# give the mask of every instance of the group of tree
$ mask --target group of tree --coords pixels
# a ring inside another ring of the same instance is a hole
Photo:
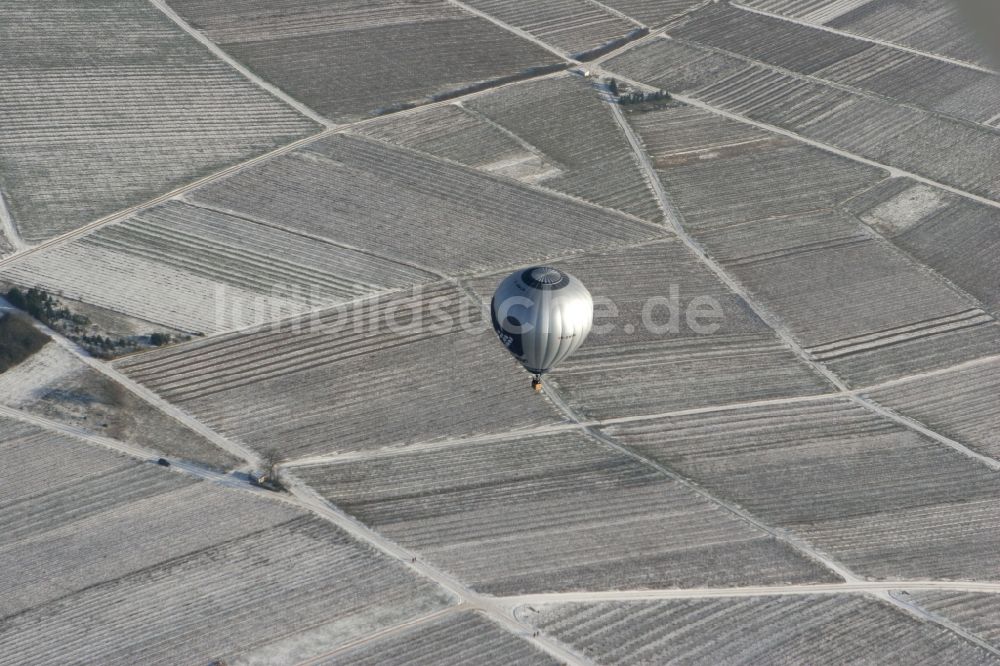
[[[275,491],[282,491],[287,489],[286,481],[280,467],[284,457],[278,449],[272,448],[263,451],[261,461],[263,465],[263,471],[256,477],[254,482],[259,486]]]
[[[63,307],[49,294],[44,290],[37,288],[29,288],[26,292],[14,286],[6,292],[5,297],[10,304],[19,309],[23,310],[33,317],[52,327],[57,321],[66,320],[81,327],[90,323],[86,316],[73,314],[69,309]]]
[[[113,358],[122,354],[142,349],[148,345],[158,347],[168,344],[173,341],[173,336],[167,332],[154,332],[147,336],[130,336],[113,338],[99,333],[87,332],[91,322],[88,317],[72,312],[45,290],[35,287],[24,290],[14,286],[6,292],[5,296],[9,303],[74,341],[93,355],[102,358]]]
[[[671,100],[670,95],[664,90],[645,91],[625,89],[616,79],[612,78],[606,81],[607,89],[614,98],[617,103],[621,105],[628,105]]]
[[[651,102],[666,101],[670,99],[670,94],[663,90],[647,91],[634,91],[622,93],[617,96],[617,102],[621,105],[629,105],[647,103]]]
[[[29,319],[19,314],[10,313],[0,318],[0,372],[3,372],[26,359],[39,350],[49,341],[49,337],[37,330]]]

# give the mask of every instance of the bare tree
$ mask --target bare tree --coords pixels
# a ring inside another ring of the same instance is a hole
[[[272,487],[276,489],[281,489],[284,487],[281,479],[280,465],[283,460],[283,456],[279,450],[275,448],[269,448],[262,452],[262,462],[264,466],[263,472],[265,476],[264,480]]]
[[[262,453],[262,459],[264,466],[264,473],[270,478],[275,478],[278,473],[278,467],[282,461],[282,456],[279,450],[273,448],[269,448]]]

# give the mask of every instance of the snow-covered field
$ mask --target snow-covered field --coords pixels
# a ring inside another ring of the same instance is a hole
[[[297,468],[296,473],[332,501],[480,591],[501,595],[556,591],[745,585],[754,580],[773,584],[838,580],[832,575],[761,530],[750,527],[725,510],[638,461],[578,432],[568,432],[389,453],[326,465]]]
[[[927,0],[364,0],[14,2],[0,5],[0,284],[48,291],[21,303],[73,335],[151,336],[111,362],[95,358],[57,333],[40,351],[0,375],[0,664],[706,664],[1000,663],[1000,399],[1000,79],[952,7]],[[498,342],[485,313],[496,284],[512,271],[548,263],[579,277],[596,298],[597,326],[584,345],[545,378],[542,394]]]
[[[314,132],[318,126],[247,81],[212,55],[150,4],[111,0],[91,4],[62,0],[43,5],[27,2],[6,3],[0,35],[0,58],[5,64],[0,77],[0,114],[5,118],[0,143],[0,188],[18,232],[26,242],[39,242],[77,227]]]
[[[4,453],[0,523],[0,564],[3,568],[0,639],[4,646],[0,663],[64,663],[72,661],[171,663],[204,661],[206,657],[237,657],[246,664],[313,657],[361,636],[450,605],[450,597],[405,569],[300,508],[201,481],[0,416],[0,448]]]

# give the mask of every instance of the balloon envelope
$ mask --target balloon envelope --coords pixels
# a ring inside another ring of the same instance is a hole
[[[590,293],[578,279],[556,268],[542,266],[518,270],[506,277],[496,289],[491,305],[493,327],[501,341],[528,371],[539,375],[549,371],[577,349],[584,341],[591,329],[593,317],[593,301]]]

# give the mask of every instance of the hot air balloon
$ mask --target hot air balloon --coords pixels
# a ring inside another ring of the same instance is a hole
[[[578,279],[556,268],[540,266],[515,271],[505,278],[496,289],[491,304],[492,324],[499,338],[509,351],[533,375],[532,384],[536,391],[542,391],[541,376],[549,371],[576,350],[584,341],[591,329],[593,317],[593,301],[590,293]]]

